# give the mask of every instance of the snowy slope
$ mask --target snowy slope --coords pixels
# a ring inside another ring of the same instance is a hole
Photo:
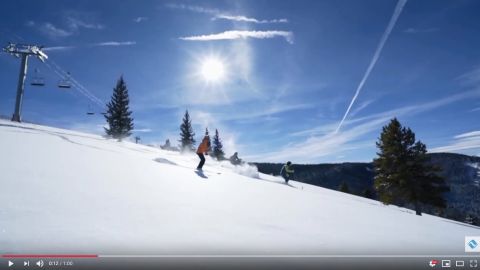
[[[238,174],[250,168],[235,169],[207,158],[205,178],[198,176],[193,169],[199,160],[196,156],[180,154],[131,143],[105,139],[99,136],[30,124],[20,124],[0,120],[0,253],[76,252],[110,254],[347,254],[464,254],[464,235],[480,235],[479,228],[427,215],[419,217],[408,210],[392,206],[385,206],[375,201],[295,182],[292,187],[283,184],[280,178],[260,174],[258,179]]]

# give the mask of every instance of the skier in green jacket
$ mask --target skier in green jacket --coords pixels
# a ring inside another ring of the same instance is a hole
[[[285,165],[282,166],[280,173],[285,180],[285,183],[288,184],[288,182],[291,178],[292,179],[294,171],[292,168],[292,164],[289,160]]]

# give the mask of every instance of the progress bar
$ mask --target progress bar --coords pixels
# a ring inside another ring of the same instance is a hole
[[[118,254],[120,255],[112,254],[2,254],[1,258],[421,258],[444,257],[455,257],[476,258],[480,258],[480,254],[476,255],[469,255],[461,254],[451,255],[447,254],[417,255],[362,255],[358,254],[352,255],[295,255],[285,254],[263,255],[254,254],[238,255],[204,255],[188,254],[184,255],[176,254],[160,254],[156,255],[128,254]]]
[[[52,258],[98,258],[99,256],[100,255],[92,254],[5,254],[0,256],[3,258]]]

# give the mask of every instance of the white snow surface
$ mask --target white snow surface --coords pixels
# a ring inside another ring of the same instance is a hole
[[[0,119],[0,253],[62,253],[190,255],[355,255],[464,254],[464,236],[480,235],[479,228],[429,215],[416,216],[413,211],[393,206],[386,206],[376,201],[293,181],[289,187],[280,178],[262,174],[250,167],[239,168],[207,158],[204,178],[194,172],[199,158],[193,154],[182,154],[127,142],[120,142],[95,135],[31,124],[21,124]]]

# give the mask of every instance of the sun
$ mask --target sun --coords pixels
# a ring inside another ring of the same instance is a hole
[[[222,81],[225,77],[225,73],[226,73],[224,64],[220,59],[212,57],[202,60],[200,73],[204,80],[208,82],[217,82]]]

